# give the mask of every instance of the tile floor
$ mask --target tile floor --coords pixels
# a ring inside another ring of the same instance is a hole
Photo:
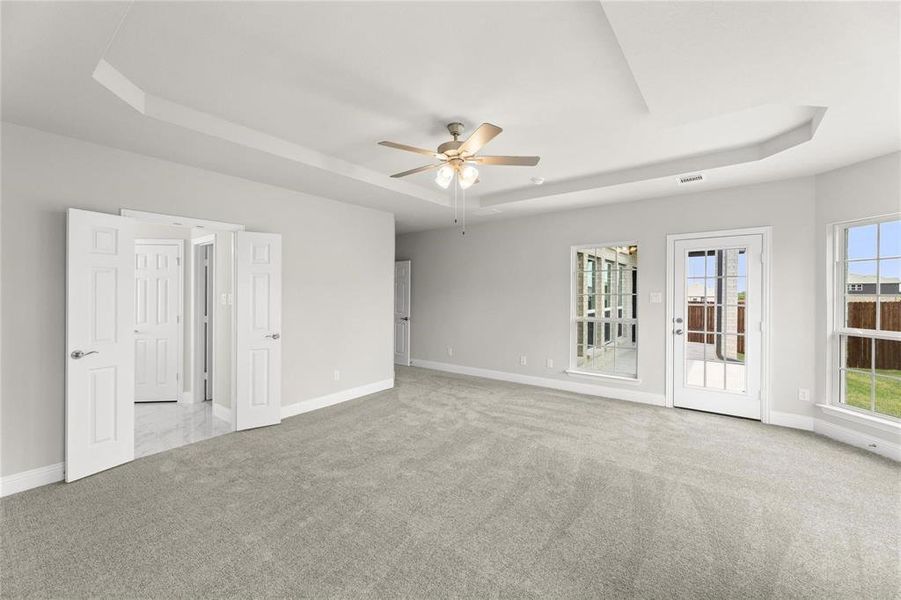
[[[135,403],[135,458],[142,457],[231,432],[231,424],[213,416],[211,401],[193,404],[169,402]]]

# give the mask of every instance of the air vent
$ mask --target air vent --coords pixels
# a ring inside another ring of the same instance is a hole
[[[679,177],[679,184],[681,185],[695,183],[700,182],[704,180],[704,174],[698,173],[696,174],[684,175]]]

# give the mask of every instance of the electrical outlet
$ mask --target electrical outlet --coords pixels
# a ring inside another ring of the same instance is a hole
[[[809,389],[803,388],[798,388],[798,400],[802,402],[810,402],[810,393]]]
[[[339,381],[340,379],[340,370],[336,369],[334,371],[333,378],[334,376],[334,381]]]
[[[526,366],[527,364],[527,358],[525,355],[521,355],[520,358],[520,365],[522,366]]]
[[[546,361],[546,367],[550,369],[554,368],[554,362],[552,358],[547,358]]]
[[[453,357],[454,355],[454,348],[451,346],[447,346],[447,354],[449,357]]]

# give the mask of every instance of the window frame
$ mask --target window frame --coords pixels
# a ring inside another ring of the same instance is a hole
[[[640,279],[640,243],[635,240],[629,241],[604,242],[571,246],[570,260],[569,295],[570,328],[569,345],[569,367],[566,372],[572,375],[582,375],[628,383],[641,383],[641,374],[640,347],[636,334],[635,339],[635,377],[582,369],[578,368],[577,345],[578,324],[581,319],[588,323],[587,316],[578,317],[576,311],[578,276],[577,256],[580,250],[614,247],[636,246],[638,255],[634,270],[636,274],[632,292],[628,295],[635,297],[635,308],[639,309],[638,294],[638,283]],[[605,323],[610,327],[610,344],[615,344],[616,324],[622,324],[624,332],[627,325],[639,329],[640,318],[634,316],[628,319],[620,319],[615,316],[612,305],[596,307],[595,327],[602,329]],[[615,296],[619,300],[623,290],[613,291],[614,281],[609,269],[605,270],[601,269],[601,273],[606,272],[609,279],[610,291],[606,293],[603,280],[599,292],[608,301]],[[620,264],[614,263],[619,273],[618,277],[622,277],[622,271],[618,268]],[[609,310],[610,316],[604,316]],[[596,271],[599,265],[595,265]]]
[[[845,323],[846,315],[846,297],[849,291],[845,265],[850,262],[846,255],[847,230],[851,228],[877,224],[876,256],[871,259],[877,263],[876,289],[874,295],[877,299],[876,310],[877,328],[880,320],[879,298],[881,290],[879,275],[879,224],[901,219],[901,212],[859,219],[832,223],[829,230],[832,240],[827,245],[831,252],[827,268],[827,299],[831,305],[827,311],[829,318],[829,338],[827,342],[827,358],[828,378],[826,407],[851,413],[870,420],[901,428],[901,418],[875,411],[874,365],[870,367],[871,387],[871,405],[868,410],[845,403],[842,394],[842,384],[843,372],[848,370],[843,364],[842,338],[847,337],[856,337],[874,340],[884,339],[901,342],[901,332],[847,327]]]

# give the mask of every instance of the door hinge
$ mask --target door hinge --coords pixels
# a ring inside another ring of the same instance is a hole
[[[181,259],[180,257],[176,257],[176,265],[179,266],[181,265]]]

